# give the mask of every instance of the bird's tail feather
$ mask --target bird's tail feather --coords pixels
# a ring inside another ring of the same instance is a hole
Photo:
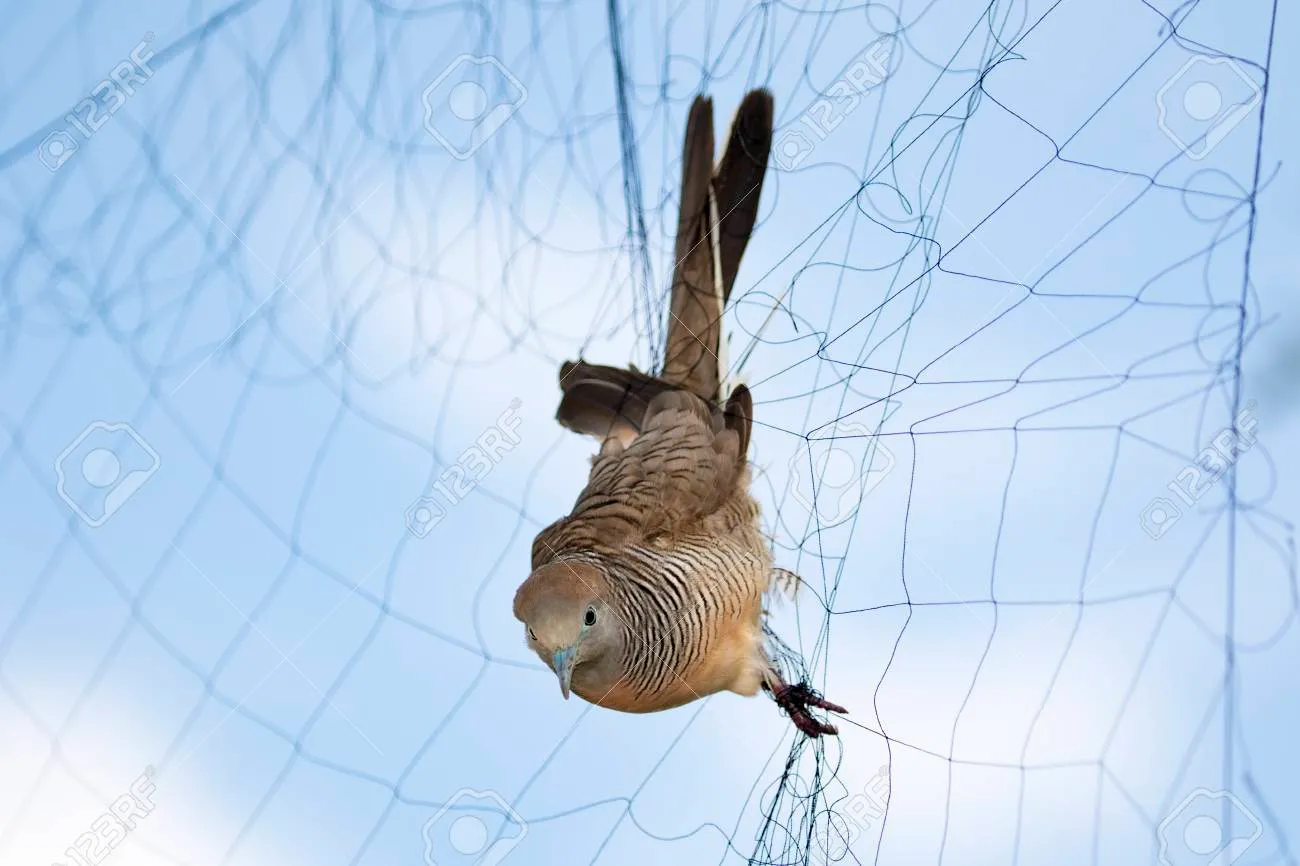
[[[733,121],[723,158],[715,174],[713,163],[714,143],[711,100],[700,95],[690,109],[683,149],[682,189],[664,366],[661,378],[711,401],[718,401],[722,375],[726,372],[721,359],[722,317],[745,249],[754,226],[772,135],[773,101],[768,90],[752,90],[742,102]]]
[[[729,301],[741,259],[749,241],[757,216],[763,182],[771,146],[774,106],[771,92],[759,88],[746,95],[733,120],[726,149],[713,180],[719,220],[718,243],[724,303]]]
[[[746,95],[735,115],[721,162],[714,171],[714,141],[711,99],[698,95],[689,112],[683,148],[682,190],[663,371],[657,377],[633,370],[567,361],[560,369],[563,394],[556,419],[570,430],[603,439],[612,434],[626,439],[639,433],[646,408],[654,397],[667,390],[685,389],[715,406],[721,402],[721,380],[726,371],[722,341],[722,317],[755,221],[772,138],[773,102],[770,92],[760,89]],[[740,384],[730,391],[723,414],[726,426],[737,431],[744,456],[750,436],[753,405],[749,390]]]
[[[681,195],[662,378],[707,400],[716,400],[718,387],[718,348],[723,302],[715,252],[716,236],[710,231],[716,202],[712,193],[714,142],[711,99],[698,95],[690,108],[683,147]]]

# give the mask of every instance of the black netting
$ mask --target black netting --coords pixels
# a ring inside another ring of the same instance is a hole
[[[6,862],[259,863],[1294,863],[1297,589],[1287,473],[1293,469],[1295,183],[1290,172],[1293,12],[1274,1],[742,4],[737,2],[262,3],[8,6],[0,41],[0,517],[1,858]],[[661,359],[686,107],[699,91],[713,94],[720,130],[746,89],[774,91],[778,129],[759,219],[728,313],[730,375],[755,393],[754,478],[778,564],[803,578],[795,598],[771,598],[771,640],[787,673],[848,707],[837,738],[803,740],[767,698],[714,697],[668,713],[630,717],[561,701],[509,611],[535,532],[570,507],[595,447],[555,425],[556,369],[568,357],[651,368]]]

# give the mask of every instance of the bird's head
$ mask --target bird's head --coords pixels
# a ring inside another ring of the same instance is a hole
[[[513,608],[515,616],[524,623],[527,643],[557,676],[563,696],[567,699],[574,679],[594,690],[599,690],[605,677],[600,673],[615,664],[621,641],[620,621],[609,608],[606,578],[599,568],[588,563],[563,561],[545,565],[533,572],[516,591]]]

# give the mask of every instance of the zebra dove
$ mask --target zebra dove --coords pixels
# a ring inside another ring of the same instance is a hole
[[[812,717],[810,707],[846,713],[802,684],[787,684],[763,646],[763,598],[777,575],[759,525],[759,508],[749,492],[748,449],[752,419],[752,396],[743,384],[733,388],[722,406],[722,315],[755,221],[772,136],[773,100],[765,89],[748,93],[737,112],[721,163],[713,170],[712,100],[698,96],[690,109],[683,152],[682,189],[664,363],[658,376],[578,361],[560,367],[562,397],[556,420],[603,443],[572,512],[538,533],[532,548],[532,572],[515,593],[514,615],[526,625],[526,642],[555,673],[566,700],[571,691],[596,705],[627,712],[662,711],[726,689],[749,697],[764,688],[808,737],[837,733],[835,727]]]

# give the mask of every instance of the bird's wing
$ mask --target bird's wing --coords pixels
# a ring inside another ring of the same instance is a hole
[[[618,437],[625,445],[642,432],[650,402],[657,396],[675,388],[662,380],[633,369],[629,370],[577,361],[563,363],[560,373],[562,397],[556,416],[557,421],[568,429],[604,440],[611,436]],[[739,437],[741,456],[746,456],[752,422],[753,405],[750,393],[744,385],[738,385],[730,394],[723,412],[725,427],[736,430]]]
[[[583,551],[614,552],[633,544],[652,543],[675,534],[695,531],[734,494],[745,467],[739,431],[719,413],[693,394],[670,390],[651,399],[641,434],[626,446],[613,435],[605,441],[572,512],[538,534],[533,547],[534,569],[562,553]]]
[[[647,408],[654,396],[672,388],[666,382],[635,370],[590,364],[580,360],[576,362],[565,362],[560,370],[561,401],[556,415],[557,421],[568,429],[603,440],[612,434],[625,441],[640,433]]]
[[[745,385],[739,384],[734,388],[729,396],[724,412],[724,422],[726,427],[736,431],[739,442],[739,453],[742,458],[747,458],[747,451],[751,433],[753,413],[753,402],[751,393]]]

